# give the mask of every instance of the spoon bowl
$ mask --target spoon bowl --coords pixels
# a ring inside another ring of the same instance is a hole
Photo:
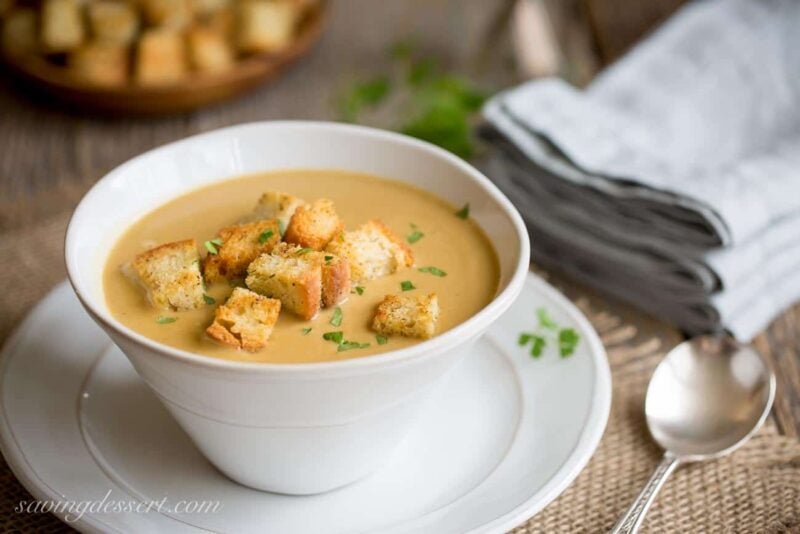
[[[665,451],[664,458],[630,508],[613,529],[611,533],[633,533],[637,531],[657,493],[673,470],[683,463],[714,459],[734,451],[759,429],[768,415],[774,399],[776,386],[774,374],[756,349],[724,336],[701,336],[682,343],[669,352],[656,369],[649,384],[645,404],[647,425],[653,438]]]

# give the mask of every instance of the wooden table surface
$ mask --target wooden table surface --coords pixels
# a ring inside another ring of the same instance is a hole
[[[383,71],[390,43],[413,36],[425,52],[441,57],[451,69],[471,77],[490,91],[513,84],[517,79],[505,19],[509,3],[480,0],[420,0],[397,2],[376,2],[372,0],[334,0],[331,4],[330,21],[321,42],[312,54],[278,81],[239,100],[187,115],[163,118],[127,119],[86,116],[77,111],[61,109],[34,99],[12,87],[5,77],[0,77],[0,239],[59,212],[72,209],[83,191],[94,181],[125,160],[155,146],[199,132],[243,122],[270,119],[333,119],[335,97],[353,81]],[[784,313],[755,343],[769,358],[777,372],[779,385],[774,417],[782,433],[800,438],[800,305]],[[667,324],[652,334],[674,344],[677,332]],[[24,286],[3,291],[24,291]],[[625,307],[609,300],[609,306]],[[635,316],[639,313],[629,309],[628,314]],[[8,332],[0,332],[1,341]]]

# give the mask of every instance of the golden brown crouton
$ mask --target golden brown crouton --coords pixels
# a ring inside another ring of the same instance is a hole
[[[96,85],[107,86],[117,86],[126,84],[128,73],[128,48],[120,45],[95,43],[83,46],[69,54],[69,65],[71,73],[80,80]]]
[[[186,27],[191,21],[193,16],[191,0],[139,0],[146,20],[150,25],[176,30],[180,30]]]
[[[223,33],[205,27],[197,26],[188,31],[188,44],[191,63],[196,71],[210,73],[222,72],[230,68],[234,62],[233,51]]]
[[[402,268],[412,266],[414,262],[413,252],[400,238],[380,221],[374,220],[366,223],[354,231],[343,232],[336,237],[327,245],[326,250],[334,254],[347,259],[350,265],[351,278],[355,282],[363,282],[391,274]]]
[[[384,335],[397,335],[427,339],[434,335],[439,315],[438,296],[434,293],[426,295],[410,296],[386,295],[383,300],[378,306],[372,325],[373,330]]]
[[[237,7],[237,25],[238,31],[237,40],[239,49],[244,53],[276,52],[281,50],[291,43],[301,11],[297,6],[290,2],[266,0],[242,0]]]
[[[2,28],[2,51],[7,57],[18,58],[35,52],[38,46],[37,23],[37,13],[32,9],[18,9],[12,11],[8,16],[5,21]]]
[[[297,207],[289,223],[284,236],[285,241],[304,247],[320,250],[324,249],[331,239],[342,231],[344,227],[335,210],[333,202],[327,199],[319,199],[310,204],[305,204]]]
[[[278,219],[283,233],[288,226],[291,219],[298,207],[305,204],[304,200],[286,193],[276,192],[267,192],[261,196],[252,214],[247,217],[247,220],[251,220],[270,219],[274,218]]]
[[[131,265],[133,274],[146,290],[149,301],[157,308],[165,310],[187,310],[197,308],[204,305],[204,288],[199,266],[199,257],[196,240],[190,239],[182,241],[164,244],[144,252],[135,257]]]
[[[313,258],[308,258],[302,253],[285,256],[275,254],[263,254],[249,265],[246,284],[251,290],[266,296],[279,299],[285,308],[295,313],[305,320],[311,319],[319,312],[321,301],[322,277],[322,269],[318,261]]]
[[[185,78],[187,74],[187,61],[185,47],[185,41],[179,33],[166,30],[148,30],[142,36],[138,43],[135,75],[137,83],[141,85],[165,85],[177,82]]]
[[[256,351],[266,346],[274,326],[278,319],[281,306],[281,301],[265,297],[244,288],[236,287],[224,305],[219,306],[215,311],[215,319],[206,331],[210,337],[224,344],[250,351]]]
[[[137,11],[131,3],[107,0],[93,2],[88,4],[88,18],[92,35],[95,40],[106,44],[127,45],[132,43],[138,30],[139,22]]]
[[[243,278],[247,273],[247,266],[261,254],[270,252],[280,241],[280,236],[277,220],[271,219],[226,227],[218,232],[223,244],[211,248],[217,249],[217,253],[209,253],[205,258],[203,264],[203,270],[206,280],[213,283],[225,279]]]
[[[85,34],[83,22],[83,4],[77,0],[45,0],[41,12],[41,35],[42,43],[46,51],[54,53],[66,52],[76,48],[82,44],[85,38]]]
[[[349,262],[345,259],[326,252],[312,251],[286,243],[279,243],[272,252],[277,255],[287,257],[302,255],[306,259],[315,261],[321,266],[322,284],[321,296],[322,300],[322,306],[326,308],[341,303],[349,297],[351,287]]]

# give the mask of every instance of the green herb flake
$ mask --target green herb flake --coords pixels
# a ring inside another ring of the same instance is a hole
[[[381,335],[376,335],[376,340],[379,346],[380,345],[384,345],[388,343],[388,339],[385,336]]]
[[[266,230],[260,234],[258,240],[260,244],[263,244],[267,242],[274,234],[273,230]]]
[[[456,216],[460,218],[465,220],[469,218],[470,210],[470,204],[466,203],[462,208],[455,213]]]
[[[531,348],[530,355],[534,358],[539,358],[542,354],[547,344],[546,340],[544,337],[537,335],[532,336],[533,344]]]
[[[218,247],[222,245],[222,238],[215,238],[217,239],[208,240],[204,242],[204,246],[210,254],[218,254]]]
[[[364,293],[365,289],[363,286],[355,286],[351,291],[351,293],[361,295]]]
[[[301,335],[305,336],[309,334],[312,330],[312,328],[310,327],[306,327],[301,330]]]
[[[416,288],[411,281],[407,280],[401,282],[400,286],[401,286],[402,291],[408,291],[416,289]]]
[[[333,259],[334,257],[330,255],[325,255],[324,258],[325,263],[329,265]]]
[[[413,244],[421,239],[426,235],[424,233],[418,230],[414,230],[413,232],[408,235],[406,239],[409,244]]]
[[[521,333],[518,340],[518,345],[520,346],[524,346],[528,344],[533,338],[535,334],[529,333]]]
[[[340,98],[338,105],[338,112],[341,120],[348,122],[355,122],[364,108],[374,107],[381,103],[391,92],[391,85],[388,76],[378,76],[376,78],[355,84],[347,93]]]
[[[296,251],[296,255],[304,255],[309,253],[313,251],[313,249],[308,247],[303,247],[305,248],[300,248],[300,249]]]
[[[330,322],[331,326],[340,327],[343,319],[343,313],[340,307],[337,306],[334,310],[334,312]]]
[[[161,324],[169,324],[173,323],[177,321],[177,317],[163,316],[158,316],[156,319],[156,323]]]
[[[419,268],[419,272],[428,273],[438,277],[443,277],[448,276],[446,272],[436,267],[432,266],[423,267]]]
[[[216,300],[212,297],[206,294],[203,295],[204,302],[208,305],[214,305],[216,302]]]
[[[559,351],[562,358],[566,358],[574,353],[576,347],[580,340],[580,336],[573,328],[564,328],[559,331]]]
[[[546,308],[540,307],[536,311],[540,327],[550,330],[557,330],[558,326],[549,313]]]
[[[327,341],[332,341],[340,345],[344,340],[342,331],[334,331],[332,332],[327,332],[322,335],[323,339]]]
[[[348,341],[344,341],[340,343],[337,349],[338,352],[341,352],[354,349],[362,349],[370,347],[370,343],[361,343]]]
[[[286,226],[283,220],[284,219],[278,219],[279,233],[281,237],[285,235]]]

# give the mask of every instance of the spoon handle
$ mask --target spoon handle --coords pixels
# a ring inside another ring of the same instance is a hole
[[[679,460],[670,454],[665,454],[662,460],[655,471],[624,516],[620,519],[611,532],[611,534],[632,534],[638,531],[646,513],[666,479],[679,464]]]

